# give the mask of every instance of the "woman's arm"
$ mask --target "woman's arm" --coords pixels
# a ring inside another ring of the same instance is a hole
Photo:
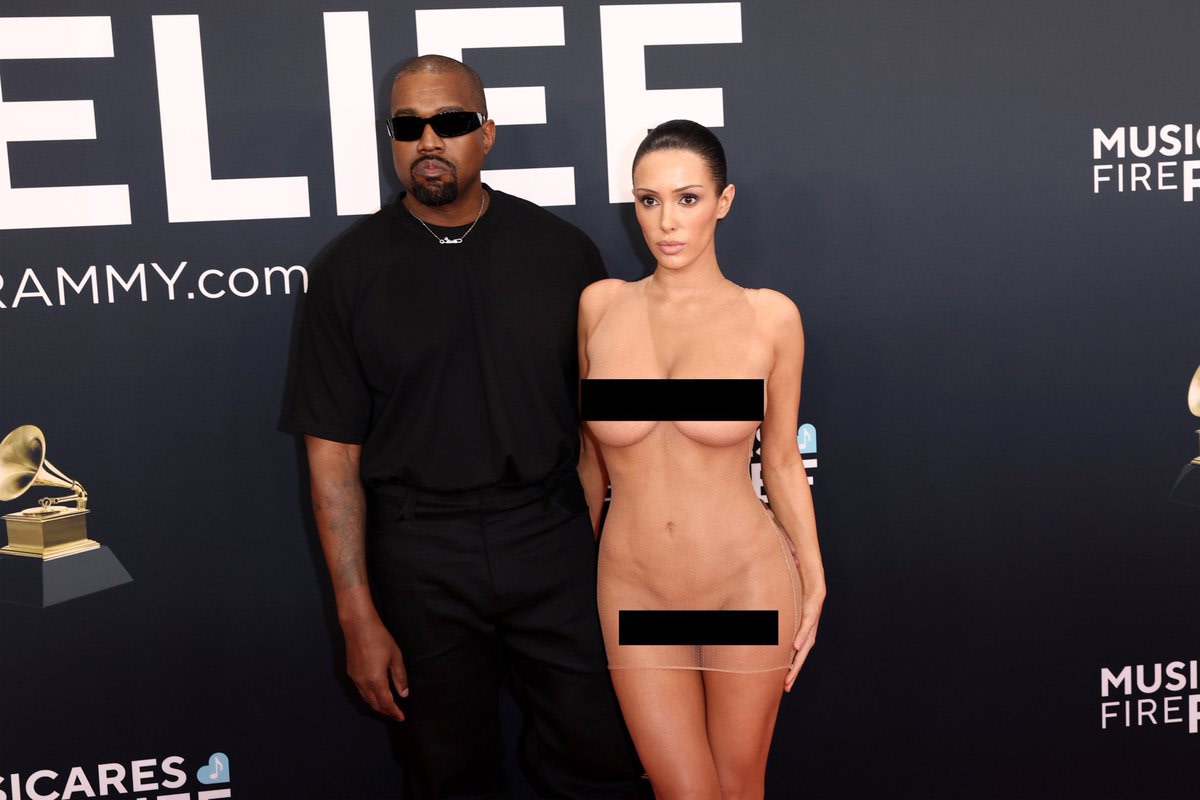
[[[814,642],[826,590],[811,493],[797,441],[798,412],[804,349],[803,330],[799,313],[792,301],[782,294],[769,290],[760,290],[764,293],[762,311],[775,356],[767,382],[767,410],[761,429],[762,475],[772,510],[791,541],[802,587],[800,624],[794,643],[795,653],[792,665],[785,677],[785,689],[789,692]]]
[[[577,469],[589,510],[595,537],[599,536],[600,517],[608,484],[608,475],[599,446],[585,422],[580,421],[580,459]],[[605,279],[589,285],[580,296],[577,333],[579,374],[581,380],[587,378],[589,371],[587,348],[588,339],[606,308],[612,292],[623,282],[617,279]]]

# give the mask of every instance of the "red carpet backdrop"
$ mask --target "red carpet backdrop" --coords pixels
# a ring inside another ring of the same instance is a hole
[[[484,180],[548,206],[593,236],[614,276],[638,279],[649,268],[629,200],[630,155],[648,126],[685,116],[712,126],[725,143],[738,199],[718,235],[721,266],[734,282],[785,291],[804,313],[809,348],[801,413],[830,587],[818,645],[781,712],[767,777],[769,798],[1195,798],[1200,774],[1200,489],[1182,472],[1199,453],[1187,388],[1199,362],[1200,8],[1195,3],[1074,0],[1055,2],[579,2],[514,6],[470,0],[289,0],[275,4],[204,0],[6,0],[0,8],[0,436],[21,429],[0,452],[0,514],[39,508],[38,498],[86,495],[86,514],[9,526],[5,544],[72,549],[85,531],[102,546],[49,559],[0,550],[0,800],[239,800],[395,798],[401,780],[385,724],[366,711],[343,676],[341,644],[306,498],[298,442],[278,430],[294,324],[314,258],[333,237],[397,192],[381,120],[392,69],[409,56],[431,51],[461,57],[483,75],[499,134]]]

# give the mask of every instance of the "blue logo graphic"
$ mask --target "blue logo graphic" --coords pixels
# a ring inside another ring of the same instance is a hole
[[[799,427],[797,435],[797,441],[801,454],[812,454],[817,452],[817,439],[815,427],[810,423],[805,423]]]
[[[216,752],[211,755],[207,764],[199,768],[196,774],[200,783],[206,784],[229,783],[229,760],[227,755],[221,752]]]

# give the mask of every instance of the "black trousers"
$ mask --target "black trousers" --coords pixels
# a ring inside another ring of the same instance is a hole
[[[648,791],[611,687],[595,604],[596,549],[581,489],[574,475],[556,487],[445,498],[391,487],[373,492],[368,557],[379,610],[403,652],[411,693],[398,701],[407,719],[397,725],[404,765],[406,798],[509,798],[502,774],[503,747],[499,714],[499,691],[505,679],[525,718],[519,744],[520,763],[540,796],[551,798],[637,798]]]

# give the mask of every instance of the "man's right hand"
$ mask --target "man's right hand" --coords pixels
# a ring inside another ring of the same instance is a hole
[[[377,712],[397,721],[405,719],[393,696],[393,685],[402,698],[408,695],[408,682],[401,652],[377,613],[370,594],[365,551],[366,508],[364,489],[360,478],[361,446],[328,440],[306,434],[305,439],[310,472],[315,523],[332,580],[339,621],[345,636],[347,671],[363,699]]]
[[[366,507],[364,488],[360,478],[361,446],[305,435],[311,482],[315,523],[332,581],[339,619],[345,638],[348,673],[363,699],[377,712],[399,721],[404,719],[392,691],[393,684],[401,697],[408,696],[408,681],[400,650],[377,613],[370,594],[365,551]]]
[[[407,697],[409,692],[408,681],[401,652],[392,636],[379,618],[375,617],[359,622],[342,624],[346,644],[347,671],[363,699],[377,712],[394,720],[403,721],[405,717],[395,701],[392,689],[393,684],[401,697]]]

